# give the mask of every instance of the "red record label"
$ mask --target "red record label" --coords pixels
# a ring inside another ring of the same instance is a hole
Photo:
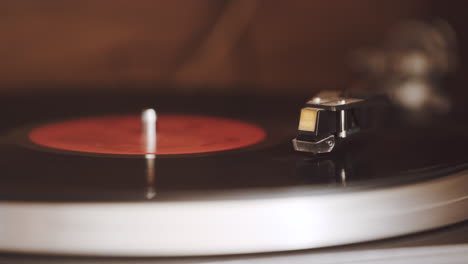
[[[263,129],[255,125],[242,121],[204,116],[165,114],[160,114],[157,120],[156,153],[147,153],[145,143],[142,136],[142,125],[140,117],[131,115],[98,117],[66,121],[49,124],[33,129],[29,135],[30,140],[36,144],[47,147],[64,150],[92,153],[137,155],[150,154],[185,154],[202,153],[228,150],[245,147],[258,143],[265,139],[266,134]]]

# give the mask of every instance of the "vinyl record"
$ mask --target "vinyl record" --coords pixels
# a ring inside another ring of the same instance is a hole
[[[465,150],[468,139],[462,122],[445,118],[428,124],[389,126],[356,142],[351,142],[331,154],[311,155],[295,152],[290,144],[296,133],[298,112],[307,97],[191,96],[147,95],[138,96],[98,96],[3,98],[0,151],[0,249],[5,251],[56,254],[131,256],[173,256],[229,254],[293,250],[346,244],[403,235],[455,223],[468,218],[468,170],[468,155]],[[139,111],[149,107],[155,108],[158,116],[158,149],[148,154],[140,145]]]

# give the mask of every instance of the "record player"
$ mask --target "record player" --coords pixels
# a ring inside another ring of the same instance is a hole
[[[425,252],[422,258],[434,260],[448,252],[454,257],[466,257],[466,224],[462,224],[468,217],[468,160],[465,112],[447,108],[444,99],[433,85],[434,67],[426,71],[385,74],[385,78],[371,78],[383,88],[376,93],[343,91],[294,96],[214,95],[206,94],[194,95],[154,93],[109,95],[105,94],[46,95],[30,97],[1,97],[0,179],[0,260],[12,263],[32,263],[39,261],[70,263],[108,262],[113,263],[215,263],[245,261],[250,263],[328,261],[332,253],[341,260],[376,262],[392,249],[407,258]],[[417,102],[407,100],[408,86],[414,94],[414,81],[426,85],[422,89],[432,95]],[[394,53],[385,54],[390,62]]]

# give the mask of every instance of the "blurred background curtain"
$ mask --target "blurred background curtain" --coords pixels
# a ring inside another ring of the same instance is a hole
[[[387,30],[402,20],[444,18],[454,25],[463,46],[466,41],[465,1],[393,0],[380,1],[372,0],[335,1],[325,0],[193,0],[150,1],[112,0],[62,1],[58,0],[12,0],[0,2],[0,92],[48,91],[73,89],[106,91],[119,88],[136,89],[177,89],[184,91],[244,92],[254,90],[258,92],[278,93],[312,91],[325,88],[340,88],[347,85],[352,79],[348,64],[350,52],[356,48],[378,45],[383,39]]]

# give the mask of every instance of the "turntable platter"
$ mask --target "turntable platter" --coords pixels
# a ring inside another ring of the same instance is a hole
[[[86,97],[87,109],[70,97],[33,99],[18,98],[2,105],[5,122],[2,126],[0,193],[0,250],[33,253],[125,256],[173,256],[230,254],[292,250],[347,244],[408,234],[455,223],[468,218],[468,165],[464,146],[468,141],[464,127],[456,120],[445,120],[430,126],[406,127],[388,130],[334,154],[315,156],[294,152],[289,141],[294,137],[297,121],[297,112],[305,98],[213,97],[186,97],[156,96],[107,98],[106,107],[101,106],[102,96]],[[157,107],[158,111],[188,115],[212,116],[251,124],[265,131],[265,137],[250,144],[226,150],[168,155],[156,155],[154,162],[154,178],[149,187],[147,161],[143,155],[108,154],[65,150],[37,144],[28,136],[39,127],[77,118],[134,113],[149,105]],[[27,104],[42,110],[37,113],[21,112],[20,104]],[[152,188],[154,195],[148,198],[148,187]],[[15,119],[6,115],[15,110]],[[54,109],[65,109],[60,114]]]

